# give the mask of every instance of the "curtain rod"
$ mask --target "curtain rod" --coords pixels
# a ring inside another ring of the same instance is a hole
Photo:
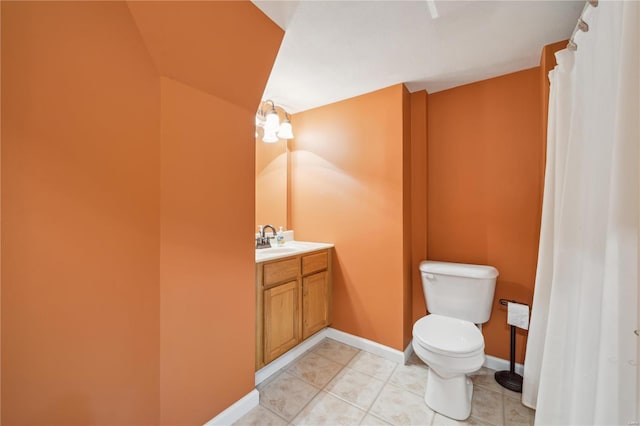
[[[588,23],[583,20],[583,16],[585,12],[589,6],[595,7],[594,8],[598,6],[598,0],[587,0],[584,6],[577,23],[572,33],[570,40],[567,45],[568,49],[573,51],[577,50],[577,45],[574,40],[575,35],[579,30],[585,32],[589,31],[589,27]]]

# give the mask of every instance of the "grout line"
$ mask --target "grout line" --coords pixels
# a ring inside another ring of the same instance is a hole
[[[265,409],[275,415],[279,418],[281,419],[288,424],[290,423],[289,421],[277,413],[267,407],[263,406],[260,403],[259,406]]]
[[[267,386],[272,382],[276,380],[284,371],[294,377],[298,377],[293,374],[289,373],[287,370],[299,361],[312,350],[309,349],[298,356],[282,367],[278,370],[273,373],[266,379],[259,384],[256,388],[260,387],[262,389]],[[318,387],[314,385],[314,387]]]
[[[343,364],[335,363],[342,367],[325,383],[313,397],[294,415],[290,423],[291,424],[311,403],[313,401],[323,392],[330,393],[325,390],[326,386],[347,366],[341,365]],[[298,378],[306,383],[308,383],[317,389],[318,387],[308,382],[304,379],[292,374],[292,376]],[[319,354],[313,353],[321,357],[323,356]],[[313,351],[312,347],[309,351]],[[326,357],[323,358],[327,359]]]
[[[341,369],[325,384],[321,391],[325,392],[332,396],[337,398],[364,413],[364,415],[360,423],[361,425],[367,415],[371,415],[388,423],[387,419],[383,419],[371,412],[371,409],[400,364],[395,362],[392,370],[388,377],[384,380],[362,371],[354,369],[349,365],[360,353],[365,352],[388,361],[386,358],[380,356],[364,350],[356,348],[350,345],[341,342],[337,342],[343,345],[348,346],[357,350],[356,354],[351,358],[347,364],[343,365]],[[327,390],[327,388],[334,379],[343,372],[345,368],[346,368],[373,378],[382,382],[380,389],[372,401],[367,409],[364,409]],[[322,357],[322,354],[316,354]],[[323,357],[325,358],[330,360],[328,357]],[[312,400],[316,398],[316,394]],[[300,412],[305,409],[303,408]],[[298,413],[296,417],[300,414]]]
[[[320,388],[293,374],[286,371],[286,368],[293,364],[295,360],[276,372],[273,376],[277,376],[279,377],[284,373],[285,373],[294,378],[300,380],[304,383],[309,385],[318,391],[311,397],[311,398],[300,410],[295,413],[290,421],[279,415],[268,407],[261,404],[260,405],[277,415],[284,420],[289,424],[301,413],[312,400],[316,398],[319,393],[322,392],[322,388]]]
[[[333,375],[329,378],[329,381],[323,385],[319,386],[315,384],[310,382],[306,379],[292,372],[289,372],[289,374],[321,390],[323,390],[345,367],[346,366],[336,362],[322,356],[318,354],[314,354],[329,361],[340,366],[340,369]]]
[[[322,357],[322,354],[317,354],[314,350],[324,339],[304,352],[287,364],[273,374],[268,380],[267,386],[272,381],[281,376],[283,372],[317,389],[317,392],[311,397],[309,401],[305,404],[295,413],[290,421],[280,416],[279,417],[286,421],[288,425],[291,425],[298,415],[323,391],[324,387],[319,388],[318,386],[307,381],[307,380],[287,371],[291,367],[302,359],[302,358],[310,353],[313,353],[318,356]],[[337,376],[344,367],[343,365],[342,367],[336,374]],[[334,376],[326,383],[328,384],[335,376]],[[267,407],[263,407],[269,409],[270,412],[274,412]]]
[[[323,391],[332,396],[346,403],[359,410],[364,412],[363,416],[359,423],[359,426],[367,415],[367,411],[349,401],[348,401],[341,397],[327,390],[327,388],[331,382],[343,372],[347,368],[353,370],[349,367],[347,362],[331,379],[325,385],[322,390]],[[359,349],[358,352],[351,359],[355,358],[360,351]],[[349,346],[351,345],[346,345]]]
[[[290,423],[288,424],[293,424],[293,421],[311,404],[323,391],[321,388],[304,406],[294,415]]]
[[[369,407],[366,414],[364,415],[370,414],[377,418],[381,418],[378,416],[371,412],[371,410],[374,406],[377,401],[385,388],[389,382],[399,365],[397,362],[394,368],[391,373],[383,383],[383,384]],[[381,419],[387,423],[390,423],[386,420],[388,419]]]
[[[291,422],[285,418],[280,415],[276,412],[272,410],[268,407],[261,404],[259,404],[259,406],[267,410],[273,414],[280,418],[288,424],[291,424]]]
[[[369,412],[371,407],[379,395],[386,382],[382,381],[382,380],[369,375],[363,373],[348,366],[345,366],[343,370],[336,375],[336,377],[346,369],[348,369],[359,374],[365,375],[381,382],[382,382],[382,386],[367,408],[363,408],[335,393],[329,390],[326,390],[326,388],[330,383],[325,386],[325,391],[335,397],[339,399],[360,410],[365,412],[365,417]]]
[[[343,367],[347,367],[352,360],[358,355],[358,353],[362,352],[362,350],[352,347],[349,345],[344,344],[336,341],[336,342],[341,344],[345,346],[348,346],[354,349],[356,349],[357,352],[352,356],[346,364],[341,364],[343,363],[334,360],[320,353],[314,351],[314,348],[316,348],[319,344],[310,349],[310,351],[313,351],[313,353],[321,357],[338,364],[342,365]]]
[[[356,354],[349,363],[349,364],[346,365],[355,371],[384,382],[386,385],[386,383],[393,374],[395,370],[399,364],[380,356],[370,352],[364,350],[360,350],[360,353],[365,352],[374,356],[378,357],[395,364],[394,368],[391,373],[391,374],[388,378],[384,380],[369,373],[364,371],[358,370],[354,368],[349,365],[359,354]]]

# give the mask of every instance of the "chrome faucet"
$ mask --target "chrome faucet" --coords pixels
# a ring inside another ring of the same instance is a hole
[[[256,240],[256,249],[271,248],[270,238],[276,238],[277,234],[277,232],[273,226],[269,225],[264,225],[266,226],[262,227],[262,232]],[[266,228],[270,228],[272,231],[272,237],[267,237],[265,234]]]

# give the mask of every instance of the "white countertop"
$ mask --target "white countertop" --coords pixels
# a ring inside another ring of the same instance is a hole
[[[256,263],[288,257],[300,254],[334,247],[334,244],[329,243],[313,242],[292,241],[288,241],[282,246],[273,246],[272,248],[260,249],[256,249],[255,260]]]

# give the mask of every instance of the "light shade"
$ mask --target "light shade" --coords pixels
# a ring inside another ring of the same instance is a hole
[[[279,121],[279,117],[275,109],[272,109],[266,116],[266,121],[264,126],[265,132],[274,133],[277,131],[280,125]]]
[[[285,120],[280,126],[279,130],[277,134],[278,137],[284,139],[293,139],[292,127],[291,123],[287,120],[285,118]]]
[[[279,139],[274,131],[271,132],[267,131],[266,126],[265,128],[264,135],[262,140],[266,143],[275,143],[279,141]]]

